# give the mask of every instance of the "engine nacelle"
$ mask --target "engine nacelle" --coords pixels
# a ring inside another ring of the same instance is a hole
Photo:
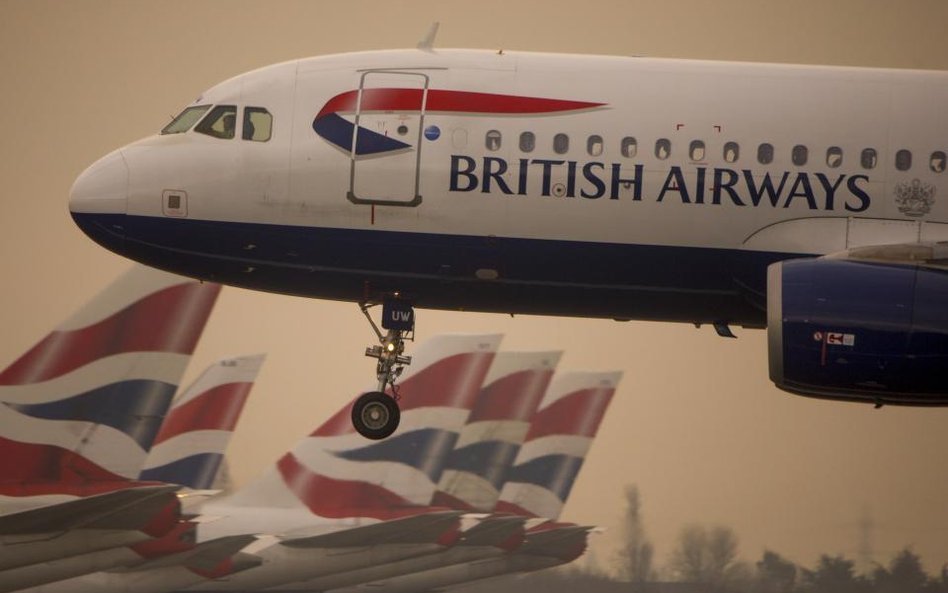
[[[797,394],[828,399],[864,401],[880,404],[918,405],[948,405],[948,272],[930,267],[826,258],[783,261],[768,268],[768,333],[770,378],[779,388]]]

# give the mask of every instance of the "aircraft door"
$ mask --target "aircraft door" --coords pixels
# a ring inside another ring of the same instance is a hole
[[[350,156],[350,185],[347,198],[355,204],[400,206],[417,206],[422,200],[419,187],[422,139],[429,78],[423,74],[407,72],[381,71],[371,71],[362,73],[356,107],[354,136]]]

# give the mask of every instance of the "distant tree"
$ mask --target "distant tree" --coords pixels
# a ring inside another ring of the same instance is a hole
[[[795,564],[782,558],[779,554],[769,550],[765,550],[761,560],[756,563],[755,593],[792,593],[796,584],[797,568]]]
[[[926,590],[926,593],[948,593],[948,564],[942,565],[940,578],[933,578],[929,579]]]
[[[625,490],[626,507],[625,516],[625,541],[619,552],[619,568],[624,578],[635,585],[635,589],[641,589],[642,584],[654,579],[653,558],[655,550],[645,534],[644,524],[641,514],[641,498],[637,485],[628,485]]]
[[[708,582],[715,584],[722,584],[726,582],[728,571],[734,567],[737,557],[738,541],[736,536],[730,528],[715,525],[710,531],[707,538],[707,573]]]
[[[707,584],[712,591],[727,591],[739,586],[744,586],[750,581],[751,571],[747,566],[737,561],[738,540],[732,529],[721,526],[713,527],[710,531],[700,525],[687,525],[680,532],[676,547],[671,556],[670,567],[678,581]]]
[[[676,546],[672,554],[670,566],[678,581],[706,583],[708,573],[706,552],[707,546],[707,533],[704,527],[696,524],[684,526],[679,534]]]
[[[811,571],[806,569],[802,569],[802,590],[808,593],[865,593],[872,590],[866,581],[856,576],[853,569],[855,563],[840,556],[830,556],[823,554],[820,559],[815,569]]]
[[[879,565],[872,573],[873,589],[874,593],[921,593],[926,590],[929,579],[922,567],[920,557],[908,548],[904,548],[891,560],[888,569]]]

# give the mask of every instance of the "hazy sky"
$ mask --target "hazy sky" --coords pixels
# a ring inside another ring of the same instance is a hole
[[[112,149],[159,130],[180,108],[213,84],[249,69],[292,58],[356,50],[415,46],[433,20],[442,22],[436,46],[941,69],[948,68],[948,4],[942,0],[799,0],[449,1],[414,2],[218,1],[79,1],[0,0],[0,269],[2,273],[0,364],[4,367],[129,264],[86,239],[67,215],[68,190],[81,170]],[[624,484],[637,483],[643,497],[645,522],[663,563],[681,526],[693,522],[729,525],[739,533],[742,557],[755,562],[766,546],[810,567],[821,551],[857,557],[860,520],[869,513],[876,559],[885,562],[903,545],[912,545],[933,573],[948,561],[948,480],[944,459],[948,444],[948,410],[884,408],[805,399],[779,392],[767,379],[765,332],[738,330],[739,340],[722,340],[708,327],[419,311],[417,330],[421,337],[447,331],[505,332],[507,349],[565,349],[561,369],[623,370],[626,374],[562,518],[611,528],[597,542],[595,556],[601,564],[612,560]],[[245,481],[371,383],[375,362],[361,355],[373,336],[356,306],[225,289],[185,380],[190,380],[215,358],[265,351],[269,355],[230,450],[236,480]]]

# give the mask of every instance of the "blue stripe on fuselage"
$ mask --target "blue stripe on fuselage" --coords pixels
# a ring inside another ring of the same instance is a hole
[[[78,225],[94,239],[111,250],[148,265],[191,276],[258,290],[340,300],[355,301],[397,290],[410,295],[418,307],[595,317],[708,322],[720,321],[761,327],[765,324],[764,301],[767,264],[801,255],[737,250],[437,234],[239,223],[118,215],[73,214]],[[479,270],[496,270],[496,280],[476,279]]]

